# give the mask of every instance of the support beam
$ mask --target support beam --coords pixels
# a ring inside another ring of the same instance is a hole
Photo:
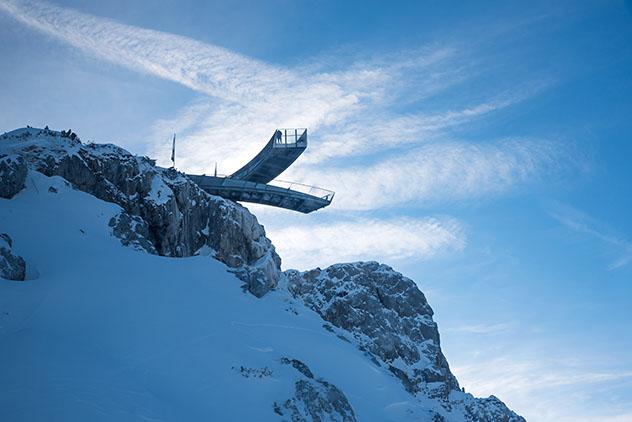
[[[334,193],[326,190],[299,185],[314,190],[314,194],[307,193],[292,189],[273,185],[229,178],[200,175],[186,175],[208,193],[236,201],[250,202],[274,206],[304,213],[309,213],[329,205],[333,199]]]

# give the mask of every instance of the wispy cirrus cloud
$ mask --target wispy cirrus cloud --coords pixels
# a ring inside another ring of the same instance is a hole
[[[583,234],[597,240],[610,248],[614,249],[615,253],[618,257],[608,266],[608,270],[615,270],[626,266],[632,263],[632,243],[624,237],[614,233],[611,229],[604,227],[604,224],[592,218],[586,214],[567,205],[558,204],[549,211],[549,215],[566,227],[575,232]]]
[[[444,327],[442,331],[450,333],[448,332],[464,333],[480,335],[488,335],[502,333],[509,331],[513,326],[513,324],[508,322],[502,322],[504,323],[484,324],[477,324],[461,325],[453,327]]]
[[[396,218],[381,221],[345,216],[345,210],[363,211],[498,195],[559,171],[560,157],[566,153],[558,144],[544,140],[513,139],[472,142],[456,140],[449,131],[510,107],[539,93],[548,83],[535,79],[507,89],[440,103],[451,105],[434,108],[418,106],[472,77],[477,72],[468,60],[471,53],[454,45],[430,45],[351,61],[335,58],[337,66],[327,66],[328,58],[315,58],[309,66],[275,66],[192,38],[127,25],[38,1],[0,0],[0,9],[22,23],[101,60],[178,83],[198,93],[199,98],[173,116],[153,121],[153,140],[145,152],[167,165],[166,137],[175,130],[179,135],[178,162],[181,169],[190,172],[210,172],[217,161],[220,172],[231,173],[255,155],[276,127],[309,127],[311,148],[287,175],[338,191],[333,206],[339,220],[325,226],[308,227],[300,225],[272,229],[270,234],[288,262],[298,262],[295,256],[317,256],[323,259],[364,259],[368,257],[424,259],[444,250],[458,251],[466,244],[458,221]],[[332,227],[347,234],[345,242],[332,242]],[[371,226],[374,232],[359,230],[361,225]],[[417,105],[402,110],[401,103]],[[309,235],[310,242],[296,242]]]
[[[211,163],[220,159],[222,167],[227,174],[235,170],[255,153],[276,127],[308,126],[315,144],[305,156],[306,163],[319,163],[330,158],[355,155],[397,147],[402,144],[418,144],[431,135],[510,106],[535,94],[541,89],[541,83],[518,87],[510,92],[492,93],[486,99],[439,112],[399,112],[391,108],[403,100],[418,101],[465,80],[472,71],[462,64],[464,53],[453,46],[432,46],[403,51],[349,64],[342,70],[333,71],[317,66],[290,68],[267,64],[213,45],[181,36],[127,25],[38,1],[3,0],[0,8],[17,20],[96,57],[118,65],[179,83],[200,93],[202,97],[175,118],[156,122],[154,129],[156,141],[163,141],[166,133],[176,130],[181,134],[182,146],[179,151],[181,167],[194,172],[204,171]],[[166,163],[163,145],[155,145],[149,153]]]
[[[536,356],[519,358],[515,352],[512,358],[495,358],[487,360],[479,360],[467,365],[452,365],[451,368],[466,390],[478,396],[486,396],[502,393],[500,398],[529,420],[547,421],[604,420],[623,420],[617,405],[621,405],[622,409],[626,408],[624,403],[614,403],[607,415],[602,409],[591,409],[589,398],[598,397],[610,397],[619,388],[623,389],[632,383],[632,372],[609,367],[598,369],[594,363],[578,361],[571,358],[551,358],[550,354],[543,353]],[[578,415],[584,415],[585,419],[578,418]],[[564,406],[558,405],[565,402]]]
[[[509,139],[501,141],[476,144],[457,142],[447,142],[432,143],[409,151],[405,154],[380,161],[374,164],[351,167],[325,168],[314,167],[304,171],[320,183],[333,189],[338,193],[333,209],[365,210],[413,203],[463,200],[503,193],[519,185],[532,183],[544,175],[551,176],[573,166],[572,160],[561,162],[561,158],[568,158],[563,152],[564,148],[560,145],[549,141],[522,139]],[[300,172],[301,168],[290,170],[291,175]]]
[[[271,236],[283,258],[285,268],[307,269],[318,266],[322,267],[335,263],[362,260],[372,260],[389,261],[407,259],[428,259],[442,253],[463,249],[467,243],[464,229],[457,220],[448,217],[432,218],[356,219],[329,223],[296,225],[274,230]]]
[[[469,384],[471,390],[476,390],[479,395],[486,395],[493,394],[493,390],[503,389],[503,391],[523,393],[542,388],[553,388],[576,384],[600,383],[612,380],[625,380],[632,379],[632,371],[577,371],[577,366],[560,361],[550,362],[546,360],[541,362],[533,361],[518,361],[499,358],[483,364],[477,363],[476,365],[455,367],[454,371],[461,375],[464,384]],[[551,371],[553,366],[558,366],[556,370]],[[541,370],[546,366],[549,370]],[[485,372],[489,376],[481,376]]]
[[[219,47],[177,35],[125,25],[115,21],[90,15],[44,2],[3,0],[0,4],[0,9],[24,24],[54,37],[98,58],[135,70],[177,82],[197,91],[220,98],[241,101],[251,101],[264,98],[283,84],[295,82],[295,75],[282,69],[243,56]]]
[[[24,24],[81,50],[92,56],[118,65],[179,83],[200,93],[212,97],[207,109],[200,109],[198,102],[187,111],[185,120],[172,120],[176,130],[186,132],[186,143],[195,153],[189,154],[187,149],[182,150],[181,163],[196,172],[206,165],[211,155],[227,152],[225,165],[229,171],[235,170],[238,163],[248,158],[271,134],[275,127],[307,126],[313,129],[339,122],[376,102],[382,103],[394,89],[400,74],[436,65],[450,55],[450,49],[417,49],[401,60],[375,65],[368,63],[341,71],[313,73],[303,69],[290,69],[272,65],[240,55],[217,46],[181,36],[127,25],[38,1],[24,1],[4,0],[0,5],[0,9]],[[199,113],[195,125],[191,125],[191,117],[197,109]],[[246,147],[235,152],[234,144]]]
[[[442,137],[446,131],[504,109],[529,98],[544,89],[548,85],[544,80],[537,83],[514,88],[511,92],[504,92],[482,101],[439,112],[394,113],[383,108],[365,109],[360,116],[351,116],[343,122],[324,128],[319,136],[323,138],[317,148],[307,151],[301,163],[318,164],[331,158],[362,155],[396,148],[422,144]]]

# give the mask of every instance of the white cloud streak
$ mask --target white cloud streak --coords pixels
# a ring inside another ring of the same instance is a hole
[[[560,223],[573,231],[587,235],[616,250],[619,257],[609,265],[608,270],[614,270],[624,267],[632,263],[632,243],[623,237],[612,233],[609,229],[602,228],[603,224],[587,215],[569,206],[559,204],[548,213]]]
[[[178,166],[189,173],[212,173],[214,163],[218,161],[220,173],[230,174],[257,153],[276,127],[309,127],[311,150],[287,173],[292,177],[338,191],[331,210],[370,210],[407,204],[423,204],[445,200],[458,200],[502,193],[536,179],[556,166],[560,153],[558,146],[548,142],[517,139],[496,142],[474,143],[448,141],[447,131],[523,101],[541,90],[543,84],[534,83],[472,101],[460,101],[450,108],[427,112],[398,110],[402,101],[411,104],[425,100],[467,79],[469,70],[462,62],[464,53],[451,46],[433,46],[398,52],[350,64],[344,70],[330,71],[322,63],[288,68],[255,60],[220,47],[181,36],[127,25],[38,1],[0,0],[0,9],[22,23],[97,58],[136,71],[179,83],[199,93],[200,97],[173,117],[155,121],[147,154],[157,158],[159,164],[168,165],[168,136],[174,131],[178,132]],[[287,262],[307,265],[304,256],[313,256],[313,266],[334,260],[427,258],[446,250],[460,250],[466,243],[460,225],[451,219],[395,219],[383,221],[367,219],[335,221],[327,226],[295,226],[271,231],[272,237]],[[341,159],[363,158],[362,165],[340,164]],[[329,159],[338,159],[333,166]]]
[[[401,114],[388,109],[404,94],[411,100],[422,99],[467,78],[458,71],[458,52],[452,47],[418,48],[355,64],[340,72],[310,72],[308,68],[288,69],[258,61],[216,46],[181,36],[126,25],[41,2],[5,0],[0,3],[0,8],[20,22],[77,48],[95,57],[135,70],[179,83],[214,99],[202,99],[193,104],[174,119],[157,121],[154,127],[156,144],[148,153],[166,165],[168,156],[162,142],[174,129],[180,133],[179,163],[182,168],[192,172],[204,172],[217,160],[227,174],[246,162],[270,136],[275,127],[307,126],[315,137],[310,136],[314,145],[304,158],[305,162],[318,163],[333,157],[356,155],[395,147],[401,144],[416,144],[443,129],[459,125],[521,101],[541,89],[536,86],[498,95],[493,99],[441,112]]]
[[[407,259],[428,259],[445,252],[462,250],[466,244],[466,238],[464,230],[460,224],[451,217],[414,219],[410,218],[399,218],[387,220],[365,219],[355,219],[351,221],[338,221],[327,224],[313,225],[297,225],[272,231],[271,237],[283,259],[283,267],[288,268],[308,269],[318,266],[322,267],[338,262],[347,262],[361,260],[393,261]]]
[[[295,76],[285,70],[245,57],[222,48],[180,36],[130,26],[41,2],[2,0],[0,8],[20,22],[54,37],[101,59],[135,70],[177,82],[197,91],[220,98],[241,101],[263,100],[283,84],[294,81]]]
[[[502,333],[509,331],[512,328],[513,324],[509,323],[497,323],[495,324],[483,324],[463,325],[452,327],[443,328],[443,332],[448,332],[464,333],[473,334],[480,335],[478,334],[488,335]]]
[[[561,162],[564,157],[560,145],[545,141],[511,139],[495,143],[475,144],[460,142],[442,142],[429,144],[395,157],[383,160],[371,166],[328,168],[310,168],[306,173],[320,184],[336,191],[335,209],[365,210],[414,203],[469,199],[482,196],[503,193],[516,186],[534,182],[544,175],[551,175],[572,164],[572,160]]]
[[[351,75],[345,72],[333,74],[307,74],[292,71],[249,58],[214,45],[204,43],[185,37],[126,25],[41,2],[0,1],[0,9],[26,25],[64,42],[100,59],[134,70],[176,82],[214,98],[212,109],[199,109],[199,103],[187,112],[184,120],[177,125],[189,126],[196,109],[203,114],[211,112],[211,117],[201,120],[186,142],[191,148],[183,151],[182,164],[198,169],[209,161],[199,162],[197,158],[235,150],[235,145],[259,145],[270,136],[275,127],[290,126],[305,126],[312,127],[338,120],[378,92],[376,86],[390,78],[384,69],[359,69]],[[253,151],[248,149],[237,155],[242,159]]]
[[[0,4],[0,9],[22,23],[98,58],[134,70],[176,82],[214,98],[207,109],[196,104],[186,112],[183,120],[173,122],[178,130],[188,131],[180,163],[196,172],[208,164],[209,158],[233,154],[224,164],[230,172],[246,159],[270,136],[275,127],[307,126],[311,129],[339,122],[374,101],[383,99],[401,72],[426,67],[445,59],[447,52],[417,50],[405,60],[382,65],[354,67],[346,71],[326,73],[310,73],[304,70],[290,70],[249,58],[214,45],[200,42],[186,37],[126,25],[41,2],[4,0]],[[191,119],[196,111],[209,117]],[[157,126],[160,131],[164,129],[164,121]],[[235,145],[247,147],[235,150]]]
[[[606,390],[616,388],[616,384],[629,384],[632,380],[632,372],[609,369],[599,370],[591,364],[570,359],[552,359],[543,354],[529,359],[519,359],[515,355],[510,358],[497,358],[485,361],[479,361],[466,365],[450,367],[466,390],[477,396],[497,395],[513,409],[524,415],[529,420],[534,420],[551,422],[580,420],[577,415],[584,415],[587,420],[619,420],[616,409],[610,409],[613,413],[601,415],[591,414],[597,409],[591,409],[588,400],[600,385]]]
[[[331,127],[325,127],[320,131],[318,147],[307,151],[301,162],[311,164],[320,163],[330,158],[362,155],[409,145],[417,145],[438,138],[448,129],[457,127],[497,111],[507,108],[532,96],[546,87],[547,83],[541,82],[527,87],[515,88],[513,92],[506,92],[495,97],[475,104],[441,112],[423,112],[397,114],[384,109],[364,109],[360,115],[355,115]]]

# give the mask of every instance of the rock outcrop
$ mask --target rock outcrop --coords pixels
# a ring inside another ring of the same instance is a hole
[[[357,343],[371,358],[387,368],[400,379],[407,390],[414,394],[423,391],[426,395],[445,398],[451,390],[459,389],[458,383],[451,373],[447,362],[440,349],[439,336],[436,324],[432,319],[433,312],[422,293],[412,281],[385,265],[373,261],[348,264],[337,264],[323,270],[317,269],[305,272],[287,271],[289,291],[333,325],[350,333]]]
[[[436,400],[450,415],[455,409],[471,421],[505,421],[518,422],[524,420],[493,396],[487,399],[478,399],[462,392],[441,350],[438,328],[432,318],[433,312],[425,297],[412,280],[405,277],[388,266],[373,261],[332,265],[324,270],[319,269],[303,272],[292,270],[286,271],[287,287],[290,293],[336,328],[329,326],[330,331],[336,330],[338,336],[353,343],[370,358],[374,364],[391,372],[411,395],[426,397]],[[441,413],[437,413],[435,420],[446,420]]]
[[[165,256],[182,257],[207,252],[230,267],[245,283],[245,287],[256,296],[261,297],[276,285],[281,276],[280,259],[255,216],[239,204],[206,193],[184,175],[172,169],[159,168],[150,158],[135,156],[123,149],[110,144],[84,144],[71,132],[58,132],[45,129],[26,128],[7,133],[0,137],[3,148],[0,157],[1,197],[10,198],[23,188],[27,168],[51,176],[61,176],[76,188],[100,199],[118,204],[125,211],[110,223],[114,233],[125,244]]]
[[[301,376],[294,384],[295,390],[293,396],[281,404],[274,402],[274,409],[277,414],[284,417],[288,416],[291,421],[329,421],[356,422],[355,414],[344,393],[334,385],[320,378],[316,378],[312,372],[306,364],[296,359],[283,358],[280,363],[292,366]]]
[[[5,233],[0,233],[0,278],[16,281],[24,281],[26,274],[26,262],[22,257],[14,253],[12,249],[13,243],[9,235]]]
[[[27,172],[27,167],[24,161],[21,157],[13,155],[11,156],[4,156],[0,155],[0,182],[0,198],[10,199],[16,194],[24,188]]]

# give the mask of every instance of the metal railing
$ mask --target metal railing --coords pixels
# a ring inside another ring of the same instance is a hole
[[[300,183],[281,180],[274,180],[268,183],[270,185],[282,188],[293,191],[302,193],[320,198],[331,202],[336,192],[318,187]]]
[[[217,174],[214,178],[217,183],[216,187],[222,187],[232,189],[236,188],[245,190],[254,189],[261,191],[277,191],[281,189],[288,191],[295,192],[319,198],[328,202],[332,201],[335,194],[333,191],[318,187],[300,183],[281,180],[274,180],[268,183],[259,183],[240,179],[230,178],[223,174]],[[200,176],[207,176],[206,173]]]
[[[274,140],[274,145],[285,145],[306,144],[307,138],[307,128],[282,128],[275,131]]]

